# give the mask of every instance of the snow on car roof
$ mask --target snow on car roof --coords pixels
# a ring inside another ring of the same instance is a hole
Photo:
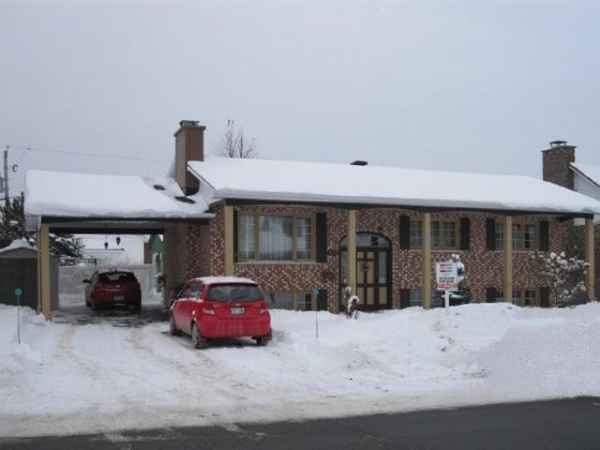
[[[239,277],[229,276],[210,276],[206,277],[198,277],[193,279],[193,281],[198,281],[204,284],[252,284],[256,285],[257,283],[251,279]]]
[[[27,215],[57,217],[131,218],[146,218],[150,219],[171,218],[204,218],[213,216],[206,213],[208,207],[203,198],[197,195],[185,197],[179,186],[174,179],[166,177],[150,177],[75,173],[32,170],[27,172],[26,181],[25,210]],[[191,199],[193,203],[179,199]]]
[[[192,161],[188,163],[189,170],[200,179],[210,192],[210,196],[205,196],[209,203],[228,198],[255,200],[314,202],[458,208],[580,214],[584,215],[600,213],[600,202],[587,196],[535,178],[516,175],[502,175],[416,170],[395,167],[367,166],[313,162],[282,161],[251,159],[234,159],[213,157],[203,161]]]

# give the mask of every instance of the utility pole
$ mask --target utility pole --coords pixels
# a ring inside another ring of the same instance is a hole
[[[8,158],[9,146],[7,145],[4,151],[4,188],[5,206],[9,206],[9,193],[8,172]]]

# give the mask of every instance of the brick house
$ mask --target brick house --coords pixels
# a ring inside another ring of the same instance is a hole
[[[163,234],[163,269],[168,297],[186,280],[198,276],[236,275],[255,278],[275,306],[339,311],[343,287],[350,286],[360,297],[364,308],[372,310],[420,305],[429,308],[436,294],[434,264],[459,253],[466,269],[465,287],[474,301],[505,301],[528,305],[549,305],[550,290],[540,275],[540,267],[531,257],[534,251],[555,252],[565,250],[574,218],[585,222],[585,257],[594,265],[593,216],[600,213],[600,201],[561,186],[529,177],[424,171],[372,166],[361,160],[350,164],[334,164],[248,159],[204,158],[204,127],[193,121],[182,121],[175,135],[175,155],[170,176],[158,178],[31,171],[27,173],[25,204],[28,228],[39,233],[40,309],[46,317],[51,318],[48,234],[55,232],[82,233]],[[548,152],[545,173],[560,165],[554,152]],[[594,298],[595,277],[589,276],[586,281],[590,298]]]
[[[591,197],[600,201],[600,166],[586,163],[576,162],[576,146],[570,145],[565,141],[552,141],[548,149],[543,150],[543,179]],[[571,235],[571,247],[577,247],[571,250],[580,254],[584,245],[584,235],[583,224],[582,220],[576,220]],[[600,215],[595,215],[596,257],[595,265],[596,273],[596,282],[600,282],[600,253],[599,249],[600,243]]]
[[[175,178],[187,195],[201,196],[215,217],[204,224],[174,224],[165,230],[165,257],[168,292],[188,278],[201,275],[238,275],[255,279],[276,305],[286,304],[301,309],[319,308],[339,311],[342,287],[349,285],[357,292],[366,309],[396,308],[419,304],[429,307],[435,292],[434,268],[437,261],[447,260],[451,254],[459,254],[466,267],[466,287],[475,301],[505,300],[527,305],[549,305],[549,289],[540,276],[540,266],[530,258],[534,251],[564,251],[573,218],[582,218],[589,227],[600,206],[595,200],[539,180],[520,176],[457,174],[374,167],[360,161],[350,164],[329,164],[254,160],[204,159],[204,127],[193,121],[182,121],[176,135]],[[594,281],[592,276],[587,282],[592,298]],[[594,236],[587,236],[588,249],[592,244]]]

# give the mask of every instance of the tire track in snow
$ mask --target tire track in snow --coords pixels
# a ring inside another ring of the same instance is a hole
[[[194,380],[200,378],[204,378],[213,384],[210,385],[211,391],[217,392],[227,398],[233,398],[239,401],[245,401],[249,397],[238,394],[235,394],[233,388],[237,387],[232,385],[232,389],[228,389],[222,386],[223,382],[229,381],[230,376],[223,376],[217,365],[209,358],[200,351],[194,349],[190,346],[186,346],[186,350],[195,356],[195,360],[192,362],[191,366],[182,362],[178,359],[176,353],[173,358],[158,352],[155,348],[146,342],[144,331],[145,327],[135,328],[127,339],[134,348],[139,351],[144,353],[160,364],[174,370],[183,375],[189,380]],[[173,388],[168,390],[183,400],[189,400],[189,392],[182,393],[180,389]],[[179,339],[176,337],[168,336],[168,338],[175,339]]]

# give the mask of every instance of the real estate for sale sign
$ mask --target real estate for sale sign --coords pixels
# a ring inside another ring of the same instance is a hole
[[[436,263],[436,280],[438,289],[450,291],[451,290],[457,290],[459,281],[458,270],[458,264],[453,261],[446,261],[442,262]]]

